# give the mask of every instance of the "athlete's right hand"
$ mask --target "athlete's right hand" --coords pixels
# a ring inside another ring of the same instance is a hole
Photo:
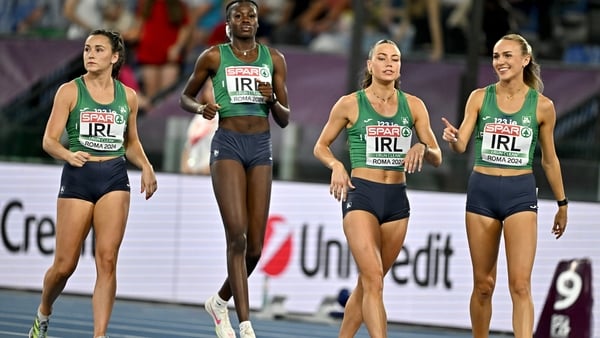
[[[330,194],[333,195],[336,200],[344,202],[346,201],[349,189],[354,189],[355,187],[353,186],[350,178],[342,163],[335,163],[331,168],[332,170],[330,188]]]
[[[445,127],[443,131],[442,139],[447,142],[452,143],[456,143],[458,140],[458,129],[453,126],[446,118],[442,117],[441,119],[445,125]]]
[[[78,152],[71,152],[68,158],[66,159],[68,163],[72,166],[77,167],[82,167],[87,161],[90,157],[91,156],[89,153],[81,151],[76,151]]]
[[[203,110],[202,115],[205,119],[210,120],[211,120],[215,117],[218,112],[219,109],[221,108],[219,104],[213,103],[207,103]]]

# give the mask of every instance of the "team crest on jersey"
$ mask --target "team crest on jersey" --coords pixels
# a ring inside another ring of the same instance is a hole
[[[525,116],[523,117],[522,118],[522,125],[529,126],[531,123],[531,117],[529,116]]]

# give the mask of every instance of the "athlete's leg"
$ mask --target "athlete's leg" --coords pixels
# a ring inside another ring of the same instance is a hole
[[[119,249],[123,239],[127,221],[130,203],[130,193],[127,191],[113,191],[108,193],[98,200],[94,209],[93,224],[96,242],[95,253],[96,270],[97,276],[92,301],[94,317],[94,337],[99,336],[104,336],[109,322],[115,300],[117,280],[116,278],[117,262]]]
[[[248,169],[248,218],[249,224],[247,236],[247,250],[246,255],[247,271],[249,276],[253,272],[259,261],[262,251],[269,212],[272,182],[272,167],[269,165],[261,165]]]
[[[376,217],[367,211],[359,210],[348,212],[344,218],[343,222],[344,232],[348,242],[350,249],[358,267],[358,283],[362,289],[362,301],[360,305],[362,309],[362,316],[370,336],[374,338],[386,337],[387,325],[387,319],[383,301],[383,279],[384,273],[382,257],[382,240],[380,230],[380,225]]]
[[[228,276],[224,283],[219,291],[219,296],[226,301],[233,296],[239,321],[248,320],[248,295],[246,262],[245,257],[247,246],[246,234],[248,230],[247,199],[247,179],[245,170],[240,162],[233,160],[225,159],[214,162],[211,166],[211,172],[213,188],[224,225],[227,247],[227,266]]]
[[[499,244],[502,228],[500,221],[489,217],[468,212],[466,214],[466,229],[470,253],[473,272],[473,288],[470,301],[470,317],[471,319],[473,338],[487,338],[489,334],[489,327],[491,319],[492,309],[491,302],[496,282],[497,266],[497,261],[499,249]]]
[[[42,314],[47,315],[51,314],[53,304],[63,290],[69,278],[75,270],[80,257],[82,245],[90,229],[93,209],[93,203],[79,199],[69,198],[58,198],[57,204],[56,225],[56,245],[53,263],[47,271],[44,278],[40,305],[39,309]]]
[[[510,293],[513,305],[513,324],[514,336],[517,338],[529,338],[533,336],[534,314],[534,307],[531,294],[531,276],[535,257],[537,242],[537,213],[529,211],[514,214],[508,217],[504,223],[504,237],[507,260],[509,287]]]
[[[406,236],[408,223],[408,217],[400,220],[386,223],[382,225],[380,229],[381,235],[381,249],[384,272],[384,277],[396,260],[398,255],[402,248]],[[359,281],[351,294],[346,304],[343,318],[339,334],[339,338],[354,337],[363,322],[362,306],[363,296],[363,290],[362,285]]]

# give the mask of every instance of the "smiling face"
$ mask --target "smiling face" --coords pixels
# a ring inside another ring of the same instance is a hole
[[[258,26],[258,15],[256,6],[251,2],[238,2],[240,3],[233,4],[226,14],[228,14],[227,21],[230,31],[233,37],[249,38],[255,36]]]
[[[386,82],[391,81],[395,81],[400,77],[401,59],[401,55],[399,50],[395,44],[383,42],[378,44],[373,48],[370,59],[367,60],[367,66],[368,70],[372,75],[373,79]]]
[[[493,51],[493,67],[499,79],[506,81],[519,76],[523,77],[523,70],[529,63],[531,59],[530,54],[523,50],[523,44],[518,41],[513,40],[501,39],[495,44]]]
[[[109,38],[103,35],[98,34],[96,35],[90,35],[86,40],[83,54],[83,58],[85,69],[89,72],[100,72],[106,70],[110,70],[112,65],[118,61],[118,53],[113,52],[109,39]]]

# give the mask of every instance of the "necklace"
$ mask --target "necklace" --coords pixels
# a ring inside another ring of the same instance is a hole
[[[244,56],[247,56],[249,52],[253,51],[257,46],[256,42],[254,42],[253,47],[249,49],[245,50],[241,50],[233,45],[232,43],[229,45],[233,46],[231,47],[240,53]]]
[[[508,100],[512,100],[514,96],[520,93],[523,89],[523,87],[520,87],[518,90],[511,94],[505,94],[506,99]]]
[[[386,98],[382,97],[378,95],[371,89],[371,93],[377,98],[383,102],[386,103],[393,97],[396,92],[395,88],[392,94],[391,94]]]

